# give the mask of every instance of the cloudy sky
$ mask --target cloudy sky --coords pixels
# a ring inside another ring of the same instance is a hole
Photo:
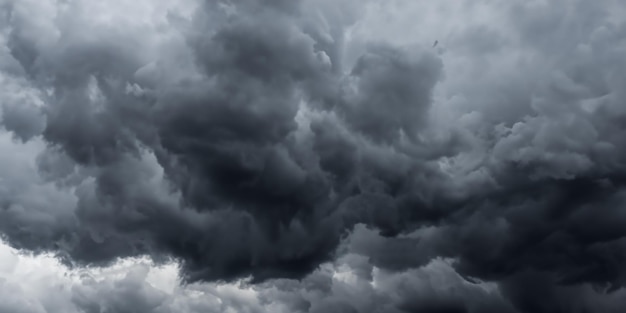
[[[336,312],[445,313],[618,313],[626,306],[626,112],[626,9],[622,0],[120,0],[0,0],[0,313]]]

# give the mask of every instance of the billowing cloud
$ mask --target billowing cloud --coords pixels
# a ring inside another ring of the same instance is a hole
[[[429,311],[438,312],[613,312],[613,296],[626,283],[624,213],[626,173],[624,143],[626,15],[619,1],[509,1],[306,1],[150,1],[124,2],[6,0],[2,2],[1,102],[2,145],[6,147],[0,172],[0,233],[12,247],[26,251],[51,253],[69,267],[106,266],[122,258],[146,256],[159,263],[178,262],[185,283],[249,281],[271,302],[279,298],[305,312]],[[154,311],[167,296],[146,287],[128,287],[143,278],[140,270],[116,287],[94,283],[105,294],[126,288],[133,291],[97,300],[76,293],[77,304],[87,311],[115,304],[118,310]],[[347,260],[359,260],[355,294],[331,284],[323,288],[328,300],[304,301],[308,281],[327,281],[320,266]],[[368,299],[378,299],[388,307],[367,304]],[[373,269],[388,277],[379,284]],[[267,291],[291,285],[288,293]],[[449,282],[455,291],[441,291]],[[132,310],[123,305],[145,306]]]

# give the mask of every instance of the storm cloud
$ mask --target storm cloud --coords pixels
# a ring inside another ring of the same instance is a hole
[[[0,59],[2,146],[7,147],[0,156],[0,234],[9,245],[24,252],[51,253],[70,268],[105,267],[125,258],[146,257],[157,263],[177,262],[184,284],[225,283],[246,280],[264,296],[303,312],[616,312],[626,280],[626,162],[626,58],[626,12],[618,1],[603,0],[593,4],[581,0],[537,1],[347,1],[282,0],[135,2],[2,0]],[[114,295],[96,301],[77,292],[72,303],[89,312],[107,303],[120,303],[112,312],[138,311],[153,312],[168,297],[142,285],[142,274],[131,275],[115,290],[95,282],[91,287]],[[333,276],[343,266],[355,273],[351,287],[336,287]],[[326,296],[311,301],[311,290]],[[147,290],[127,287],[137,282]]]

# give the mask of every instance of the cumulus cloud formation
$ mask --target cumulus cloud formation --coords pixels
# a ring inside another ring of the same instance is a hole
[[[259,285],[251,285],[242,281],[230,284],[198,283],[183,286],[177,285],[175,265],[153,267],[146,259],[135,259],[117,263],[107,268],[67,272],[56,260],[49,256],[37,259],[18,255],[15,251],[3,245],[0,251],[3,261],[0,271],[0,289],[9,300],[0,304],[0,312],[229,312],[414,312],[457,312],[465,306],[484,312],[514,312],[494,285],[484,284],[476,285],[465,281],[451,268],[448,261],[437,259],[422,268],[402,273],[373,271],[370,279],[358,273],[366,267],[367,261],[364,257],[352,254],[342,257],[333,264],[325,264],[301,281],[289,280],[280,280]]]
[[[626,11],[618,0],[500,1],[444,1],[182,0],[174,1],[0,0],[0,126],[0,233],[9,246],[25,253],[50,254],[71,270],[108,267],[122,259],[145,257],[158,264],[176,263],[183,283],[179,292],[163,292],[146,281],[150,267],[135,267],[123,278],[76,282],[66,306],[87,312],[168,312],[173,311],[262,312],[617,312],[624,300],[622,289],[626,281],[626,211],[626,149],[626,92]],[[193,288],[233,288],[237,282],[247,282],[246,292],[204,292],[201,301],[191,296]],[[57,311],[47,302],[27,312]]]

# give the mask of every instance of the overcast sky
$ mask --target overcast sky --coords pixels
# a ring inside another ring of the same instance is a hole
[[[626,302],[626,78],[626,7],[621,0],[170,0],[0,0],[0,313],[340,312],[443,313],[588,313],[623,312]]]

